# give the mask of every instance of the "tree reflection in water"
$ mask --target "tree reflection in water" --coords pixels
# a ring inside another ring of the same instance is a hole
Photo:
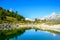
[[[19,35],[22,35],[25,31],[27,29],[23,29],[19,30],[16,31],[15,29],[16,32],[15,32],[11,30],[8,34],[8,31],[7,33],[5,29],[5,31],[0,30],[0,40],[8,40],[15,37],[17,39],[18,34]],[[11,33],[11,34],[10,35],[10,33]]]

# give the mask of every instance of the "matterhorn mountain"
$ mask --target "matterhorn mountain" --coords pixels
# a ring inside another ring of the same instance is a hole
[[[53,21],[60,20],[60,13],[56,13],[54,11],[51,15],[42,17],[42,18],[39,19],[41,20],[45,20],[45,19],[49,21]]]

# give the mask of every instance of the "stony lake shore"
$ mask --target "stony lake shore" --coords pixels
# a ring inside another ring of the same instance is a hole
[[[13,24],[15,25],[11,24],[0,24],[0,30],[3,30],[4,28],[4,30],[17,28],[21,28],[22,26],[22,28],[26,27],[37,28],[35,29],[47,30],[53,30],[59,32],[60,32],[60,24],[54,25],[48,25],[44,23],[42,24]]]
[[[48,25],[44,23],[42,24],[0,24],[0,37],[1,35],[0,40],[2,39],[5,40],[7,37],[7,40],[10,38],[13,38],[15,34],[15,36],[16,36],[20,34],[20,35],[26,31],[24,30],[27,30],[34,29],[35,31],[40,30],[49,32],[53,33],[57,33],[60,34],[60,24],[56,25]]]

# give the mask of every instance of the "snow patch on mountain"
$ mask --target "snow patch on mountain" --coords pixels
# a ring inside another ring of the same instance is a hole
[[[60,20],[60,13],[55,13],[54,11],[51,15],[42,17],[42,18],[39,19],[41,20],[45,20],[43,19],[50,20]]]
[[[35,21],[35,19],[27,18],[24,19],[26,20]]]

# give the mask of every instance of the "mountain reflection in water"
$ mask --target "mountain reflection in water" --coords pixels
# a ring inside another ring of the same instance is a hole
[[[8,36],[4,35],[0,35],[0,40],[59,40],[60,38],[60,34],[56,33],[48,32],[49,31],[44,31],[32,29],[28,30],[23,30],[22,32],[18,32],[14,34]]]

